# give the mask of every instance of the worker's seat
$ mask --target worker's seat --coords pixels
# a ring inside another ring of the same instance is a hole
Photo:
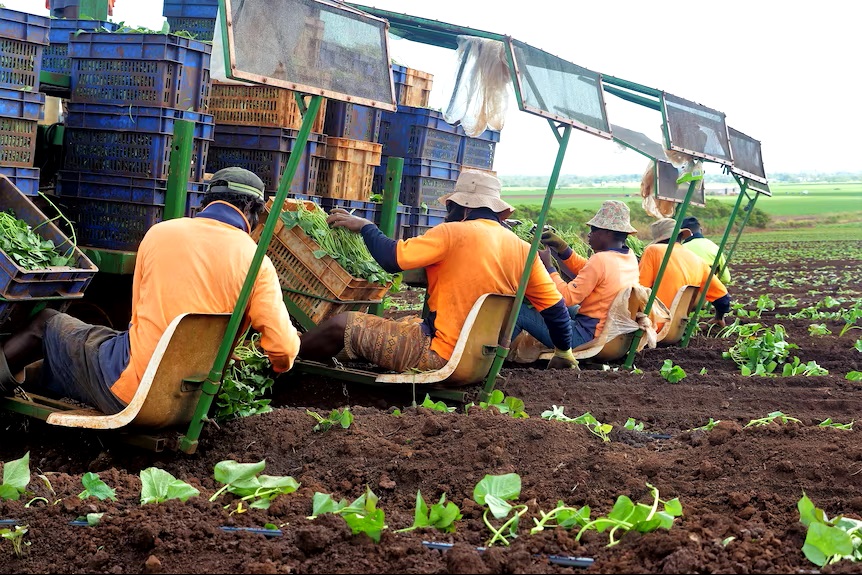
[[[490,369],[505,321],[511,311],[515,296],[498,294],[483,294],[474,304],[465,321],[451,357],[445,366],[435,371],[415,373],[382,374],[376,378],[375,383],[403,383],[430,384],[443,382],[447,385],[458,386],[480,383],[487,375]]]
[[[203,381],[208,375],[214,364],[218,350],[226,332],[230,314],[184,314],[174,319],[162,335],[145,371],[138,389],[128,406],[119,413],[108,415],[94,409],[86,409],[54,412],[47,416],[47,423],[60,426],[96,429],[117,429],[131,424],[152,428],[162,428],[177,425],[186,425],[191,421],[201,392],[201,386],[190,382]]]
[[[657,335],[657,341],[667,345],[672,345],[677,343],[682,339],[689,320],[689,316],[695,307],[699,286],[691,285],[685,285],[678,290],[670,307],[670,313],[671,319],[664,324]]]

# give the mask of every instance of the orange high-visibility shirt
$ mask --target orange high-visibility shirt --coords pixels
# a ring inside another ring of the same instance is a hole
[[[680,243],[675,243],[673,249],[656,295],[661,302],[670,307],[677,292],[685,285],[697,285],[703,290],[711,268],[700,257]],[[646,247],[642,255],[640,263],[640,284],[646,287],[652,288],[666,251],[668,244],[653,244]],[[726,287],[717,277],[713,277],[706,294],[707,301],[712,302],[728,294]]]
[[[562,295],[567,306],[581,304],[578,313],[600,320],[596,327],[595,338],[600,334],[604,326],[610,307],[618,293],[623,289],[638,284],[638,260],[630,249],[626,249],[625,253],[615,250],[608,250],[595,253],[588,259],[573,252],[569,258],[563,261],[564,265],[578,276],[567,284],[557,272],[550,274]]]
[[[450,358],[468,313],[479,297],[485,293],[516,294],[530,246],[496,221],[484,219],[466,221],[439,224],[428,230],[424,235],[398,242],[396,248],[397,263],[402,270],[426,267],[429,311],[436,314],[434,322],[435,334],[430,348],[446,360]],[[525,296],[539,312],[561,301],[561,296],[541,262],[535,258]]]
[[[132,399],[158,342],[168,325],[178,316],[185,313],[231,313],[234,308],[257,246],[247,232],[222,221],[201,217],[176,219],[158,223],[147,232],[139,247],[133,281],[132,315],[129,333],[130,356],[128,365],[111,388],[113,393],[127,404]],[[252,290],[247,316],[253,328],[261,333],[261,343],[277,373],[290,370],[298,352],[300,339],[284,305],[277,274],[270,259],[265,256]],[[238,209],[224,202],[213,202],[211,206],[234,209],[248,228],[248,224]]]

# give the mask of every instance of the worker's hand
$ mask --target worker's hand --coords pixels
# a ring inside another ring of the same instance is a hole
[[[568,249],[569,245],[565,241],[552,231],[544,231],[541,236],[541,240],[542,244],[557,251],[557,253],[561,253]]]
[[[512,228],[517,226],[522,225],[523,221],[516,219],[506,219],[505,222],[509,228]]]
[[[555,349],[554,355],[548,363],[547,369],[564,369],[580,371],[577,360],[575,358],[571,349],[565,350]]]
[[[352,215],[342,208],[333,208],[327,218],[327,222],[330,227],[343,227],[354,233],[360,233],[362,229],[365,225],[374,223],[367,219]]]
[[[553,273],[557,271],[557,270],[553,263],[551,254],[549,249],[544,249],[537,252],[540,259],[549,273]]]

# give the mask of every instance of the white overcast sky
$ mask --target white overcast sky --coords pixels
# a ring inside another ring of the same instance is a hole
[[[575,2],[571,0],[535,0],[517,3],[509,0],[367,0],[368,5],[509,35],[586,68],[662,90],[725,112],[728,125],[760,140],[767,176],[770,172],[835,171],[862,171],[862,46],[859,25],[862,20],[862,3],[844,0],[819,0],[815,2],[783,2],[760,0],[706,0],[700,3],[599,0]],[[519,111],[512,97],[494,166],[502,174],[549,174],[558,148],[546,120]],[[574,131],[562,172],[583,175],[640,173],[646,165],[644,157],[589,134]],[[430,107],[446,108],[455,69],[455,52],[400,40],[390,42],[391,55],[404,65],[436,74]],[[609,97],[608,112],[610,122],[651,134],[658,141],[659,114]],[[159,29],[163,22],[161,0],[116,0],[113,20]],[[44,0],[2,0],[6,7],[46,15]],[[707,165],[707,172],[719,172],[714,165]]]

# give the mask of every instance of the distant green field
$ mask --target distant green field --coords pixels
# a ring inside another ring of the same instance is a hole
[[[786,218],[801,218],[807,216],[862,214],[862,182],[848,183],[776,184],[771,186],[773,196],[759,198],[756,205],[773,217]],[[604,200],[615,199],[626,201],[639,201],[639,188],[611,187],[597,187],[595,188],[562,188],[556,191],[553,202],[554,207],[561,208],[574,207],[584,209],[597,209]],[[543,188],[503,188],[503,198],[513,204],[541,204],[545,193]],[[709,195],[706,201],[736,202],[736,196],[715,196]]]
[[[747,229],[740,238],[740,243],[755,242],[792,242],[826,240],[862,241],[862,227],[857,223],[851,224],[827,224],[806,228],[775,230],[751,233],[755,231]],[[711,238],[718,243],[721,239],[718,235]]]

